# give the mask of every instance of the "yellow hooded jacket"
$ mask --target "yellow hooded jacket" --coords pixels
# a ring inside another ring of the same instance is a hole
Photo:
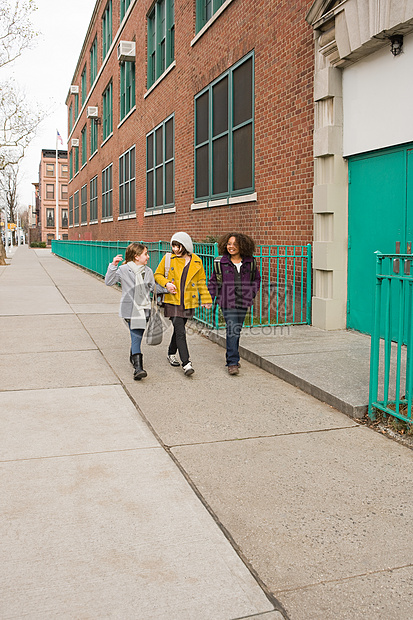
[[[185,309],[196,308],[201,304],[208,304],[212,303],[212,299],[206,285],[206,276],[202,262],[196,254],[192,254],[186,280],[184,295],[184,303]],[[185,267],[185,258],[178,257],[172,252],[168,277],[165,277],[165,255],[162,259],[155,272],[155,281],[163,287],[169,282],[173,283],[177,290],[176,294],[165,293],[164,302],[169,304],[176,305],[180,304],[181,293],[180,289],[182,273]]]

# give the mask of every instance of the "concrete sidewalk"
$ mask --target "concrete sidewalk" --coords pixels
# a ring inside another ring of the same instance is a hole
[[[243,361],[240,377],[225,374],[223,350],[197,333],[190,334],[190,353],[196,372],[191,379],[166,362],[166,344],[143,348],[148,378],[134,383],[128,358],[129,334],[117,315],[120,291],[43,250],[30,250],[24,246],[15,251],[10,266],[0,268],[0,421],[3,432],[0,444],[1,499],[1,618],[124,618],[181,620],[253,618],[303,620],[406,620],[413,617],[412,514],[413,452],[376,433],[257,366]],[[248,343],[247,333],[241,343],[264,361],[281,350],[263,350],[269,341]],[[296,346],[303,348],[297,333]]]

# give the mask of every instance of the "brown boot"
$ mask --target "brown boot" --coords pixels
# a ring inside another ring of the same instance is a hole
[[[239,374],[239,370],[238,366],[232,365],[233,366],[228,366],[228,374],[231,375],[237,375]]]

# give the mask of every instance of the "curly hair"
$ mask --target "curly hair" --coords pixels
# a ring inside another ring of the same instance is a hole
[[[147,246],[144,245],[140,243],[133,242],[127,246],[125,253],[125,259],[124,263],[131,262],[133,262],[136,256],[140,256],[143,252]]]
[[[255,249],[255,243],[253,239],[247,235],[241,233],[233,232],[229,232],[219,238],[218,243],[218,250],[220,254],[224,255],[228,255],[227,248],[228,241],[231,237],[235,237],[237,243],[239,247],[239,250],[241,257],[250,257],[254,255]]]

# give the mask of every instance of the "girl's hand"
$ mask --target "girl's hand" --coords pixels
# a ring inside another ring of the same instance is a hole
[[[212,303],[205,303],[207,304],[202,304],[202,308],[203,307],[207,309],[211,309],[212,307]]]
[[[165,288],[169,291],[168,292],[172,294],[176,294],[177,290],[174,284],[170,282],[167,282],[166,286],[165,284]]]
[[[113,258],[112,264],[115,266],[116,266],[123,260],[123,256],[119,254]]]

